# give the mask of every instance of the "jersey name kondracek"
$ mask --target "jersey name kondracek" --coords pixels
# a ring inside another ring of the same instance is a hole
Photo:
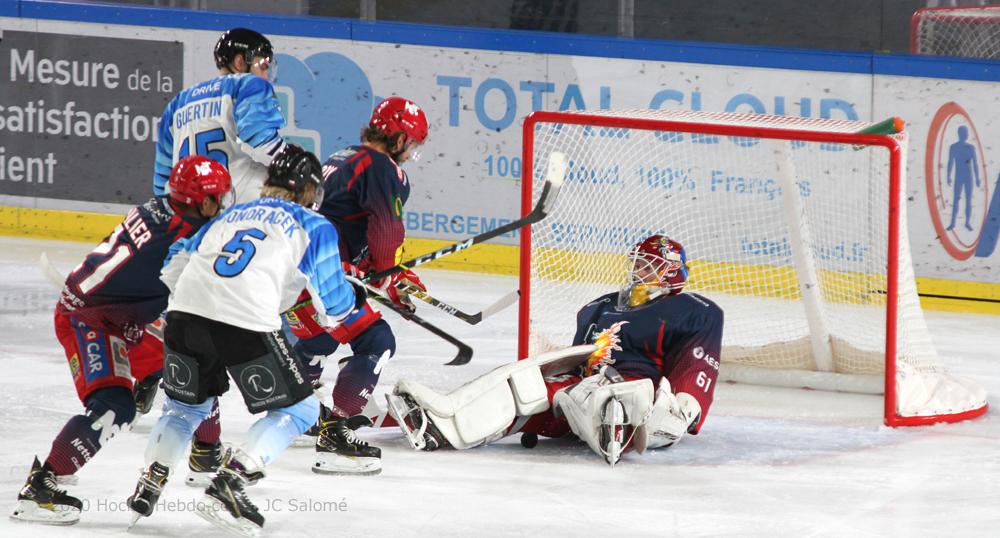
[[[154,194],[164,195],[172,167],[180,158],[190,155],[201,155],[212,159],[226,166],[232,178],[234,196],[240,202],[256,200],[267,173],[267,166],[285,144],[277,133],[285,124],[271,83],[251,73],[221,76],[198,84],[179,92],[166,106],[160,122],[154,169]]]
[[[324,164],[325,194],[319,212],[330,220],[337,228],[341,241],[341,256],[364,271],[381,271],[399,263],[405,232],[403,221],[403,208],[410,194],[410,185],[407,175],[388,155],[364,146],[353,146],[334,153]]]
[[[353,308],[355,298],[352,286],[345,280],[337,245],[337,233],[331,224],[317,213],[294,203],[274,198],[261,198],[228,209],[188,241],[163,269],[163,280],[173,291],[167,310],[187,312],[228,324],[260,332],[278,330],[281,326],[280,314],[292,306],[302,289],[307,287],[329,316],[341,317]]]
[[[193,235],[207,221],[184,217],[174,211],[165,197],[156,197],[129,211],[122,223],[67,276],[57,309],[75,316],[89,325],[126,338],[137,338],[143,326],[157,319],[167,306],[168,289],[159,279],[160,271],[172,242]]]

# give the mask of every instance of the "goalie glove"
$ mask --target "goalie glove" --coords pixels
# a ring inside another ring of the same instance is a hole
[[[682,392],[675,394],[671,392],[669,381],[663,377],[656,392],[653,406],[648,420],[643,426],[643,431],[637,432],[637,451],[640,449],[669,447],[675,444],[701,419],[701,407],[697,400],[689,394]]]
[[[411,270],[407,270],[396,273],[382,280],[371,283],[372,287],[376,288],[390,299],[393,303],[411,313],[416,311],[416,308],[410,299],[409,294],[398,288],[408,286],[413,286],[423,291],[427,291],[427,289],[418,276]]]

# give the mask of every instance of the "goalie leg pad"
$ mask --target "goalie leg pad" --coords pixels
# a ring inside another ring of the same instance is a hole
[[[595,452],[611,464],[615,464],[628,443],[628,438],[621,435],[627,427],[633,431],[643,425],[648,418],[653,401],[653,387],[651,379],[643,379],[614,383],[603,375],[594,375],[586,378],[579,383],[555,394],[553,406],[566,417],[571,430]]]
[[[393,403],[399,404],[398,413],[414,413],[414,405],[425,418],[453,448],[464,449],[495,441],[507,434],[516,417],[533,415],[549,410],[549,397],[542,374],[543,368],[554,363],[564,364],[569,360],[583,361],[594,350],[594,346],[578,346],[503,365],[447,394],[440,394],[418,383],[406,380],[399,381],[393,392],[397,399],[389,398],[391,409]],[[423,443],[423,428],[400,419],[395,417],[414,448]],[[402,400],[410,399],[413,405],[403,407]]]

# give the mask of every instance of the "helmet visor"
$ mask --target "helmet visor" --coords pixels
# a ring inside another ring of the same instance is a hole
[[[273,84],[276,82],[278,69],[277,60],[272,56],[254,56],[250,65],[250,72],[266,79]]]

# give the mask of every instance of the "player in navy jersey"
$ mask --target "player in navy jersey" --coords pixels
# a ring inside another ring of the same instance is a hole
[[[613,466],[625,452],[672,446],[686,434],[698,434],[711,405],[719,369],[724,312],[706,297],[682,291],[688,277],[685,251],[678,242],[661,235],[653,235],[636,244],[629,253],[630,265],[628,283],[618,292],[601,296],[579,309],[573,347],[504,365],[444,396],[409,380],[400,381],[389,398],[390,410],[414,448],[431,450],[447,445],[462,449],[485,444],[515,432],[523,432],[522,443],[533,447],[538,435],[557,437],[573,432]]]
[[[213,50],[219,76],[182,90],[166,106],[160,121],[153,178],[154,194],[162,196],[171,166],[184,156],[196,154],[212,158],[227,167],[231,174],[236,201],[240,203],[256,199],[267,173],[267,166],[286,144],[277,132],[284,126],[284,120],[270,80],[276,69],[273,47],[266,37],[250,29],[234,28],[222,34]]]
[[[325,195],[319,211],[338,229],[340,254],[349,272],[361,277],[367,272],[384,270],[399,264],[404,237],[403,209],[409,197],[411,184],[401,165],[416,155],[416,149],[427,139],[428,125],[424,112],[413,102],[400,97],[389,97],[374,108],[369,125],[361,131],[361,143],[336,152],[324,163]],[[350,343],[353,355],[339,361],[342,366],[332,392],[333,406],[321,410],[320,422],[309,433],[316,436],[316,460],[313,466],[315,472],[337,474],[376,474],[381,471],[380,451],[357,438],[354,429],[371,423],[362,413],[378,381],[384,362],[395,353],[395,339],[390,327],[375,308],[367,304],[362,312],[331,335],[321,330],[313,320],[310,296],[304,294],[292,312],[286,317],[293,332],[299,339],[294,349],[309,367],[310,377],[317,383],[322,371],[320,358],[330,355],[343,343]],[[406,294],[398,289],[396,285],[411,285],[427,291],[413,271],[407,270],[372,284],[398,305],[412,311],[414,307]]]
[[[146,452],[147,467],[127,503],[137,517],[151,515],[172,468],[179,461],[196,426],[210,413],[217,398],[228,390],[231,376],[251,413],[267,413],[251,426],[242,445],[230,450],[195,511],[213,524],[249,536],[258,534],[264,523],[263,517],[242,489],[247,483],[263,478],[264,467],[280,455],[291,441],[316,422],[320,407],[303,366],[293,353],[282,329],[281,313],[289,309],[304,286],[316,297],[328,319],[343,320],[361,308],[367,296],[360,282],[350,283],[342,270],[336,230],[324,217],[307,208],[322,197],[322,175],[318,158],[291,144],[272,163],[259,200],[233,206],[192,237],[164,268],[161,277],[171,290],[165,333],[164,389],[168,397],[150,436]]]
[[[225,168],[210,159],[194,156],[182,160],[174,167],[169,179],[170,196],[157,196],[128,212],[123,222],[68,275],[55,310],[54,322],[56,335],[65,352],[78,394],[86,413],[71,417],[52,443],[52,448],[43,466],[36,457],[26,484],[18,496],[19,503],[11,517],[19,520],[55,524],[69,524],[79,521],[81,502],[56,487],[56,477],[72,475],[96,455],[112,436],[131,423],[136,413],[136,404],[132,396],[133,378],[142,379],[162,369],[163,343],[155,328],[147,329],[147,325],[156,323],[167,305],[169,290],[158,278],[170,246],[177,240],[191,236],[220,210],[223,196],[230,190],[230,176]]]

